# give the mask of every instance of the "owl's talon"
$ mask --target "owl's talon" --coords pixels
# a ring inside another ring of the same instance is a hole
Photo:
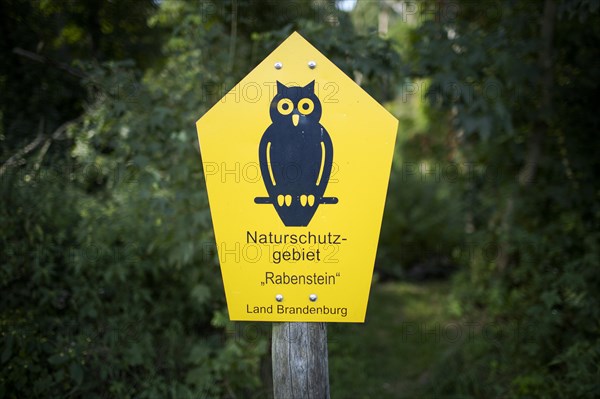
[[[300,198],[300,202],[302,207],[306,206],[307,200],[307,196],[305,195],[301,195]]]
[[[290,195],[285,195],[285,202],[286,206],[290,206],[292,201],[292,196]]]
[[[277,198],[277,202],[279,206],[283,206],[284,202],[284,196],[282,195],[278,195]]]
[[[315,202],[315,198],[314,195],[308,195],[308,205],[312,207],[313,206]]]

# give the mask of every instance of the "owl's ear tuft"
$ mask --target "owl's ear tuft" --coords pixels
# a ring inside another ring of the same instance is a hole
[[[304,89],[308,91],[309,94],[314,94],[315,79],[313,81],[307,84],[304,88]]]
[[[283,93],[287,87],[285,85],[278,81],[276,81],[277,85],[277,94],[283,94]]]

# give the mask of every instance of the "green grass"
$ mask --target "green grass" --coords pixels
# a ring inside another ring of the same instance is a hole
[[[431,368],[451,347],[457,340],[449,305],[450,282],[433,282],[420,284],[402,283],[375,284],[372,288],[365,324],[329,324],[329,358],[331,393],[332,399],[394,399],[422,397],[422,390],[428,381]]]

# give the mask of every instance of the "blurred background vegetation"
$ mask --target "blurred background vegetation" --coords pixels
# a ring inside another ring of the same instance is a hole
[[[0,244],[2,253],[0,275],[0,398],[270,398],[269,324],[229,323],[214,245],[194,122],[295,29],[400,119],[399,137],[385,212],[367,321],[364,325],[329,324],[332,398],[600,398],[600,185],[600,115],[596,102],[600,77],[600,21],[598,0],[491,1],[445,0],[225,0],[221,1],[131,0],[111,1],[5,0],[0,3]]]

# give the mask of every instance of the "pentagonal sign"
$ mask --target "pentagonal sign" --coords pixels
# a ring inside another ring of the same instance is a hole
[[[234,320],[328,322],[364,322],[394,148],[398,121],[322,54],[297,33],[293,33],[196,123],[216,242],[230,318]]]

